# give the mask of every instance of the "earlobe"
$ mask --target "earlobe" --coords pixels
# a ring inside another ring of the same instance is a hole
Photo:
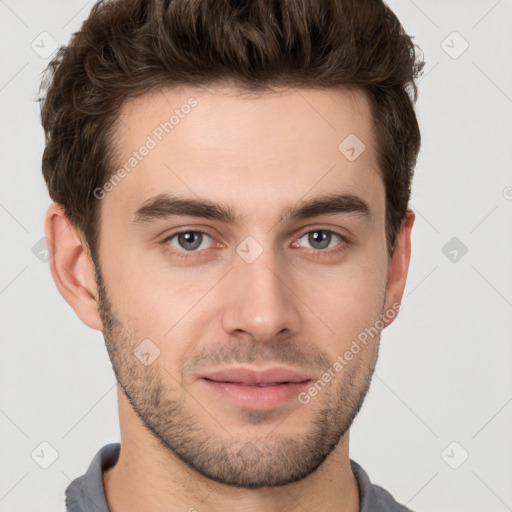
[[[396,317],[396,312],[398,311],[398,307],[401,303],[406,282],[409,267],[411,251],[411,232],[415,219],[415,215],[413,211],[408,209],[404,220],[397,234],[395,247],[388,264],[388,277],[386,291],[386,297],[384,313],[384,320],[385,326],[390,325]],[[386,315],[386,312],[393,310],[395,314]]]
[[[50,259],[49,259],[51,274],[60,293],[84,323],[95,330],[103,330],[103,325],[98,310],[97,291],[94,266],[87,247],[78,229],[74,226],[66,215],[63,208],[60,204],[52,202],[48,208],[45,220],[45,236],[51,242],[48,246]]]

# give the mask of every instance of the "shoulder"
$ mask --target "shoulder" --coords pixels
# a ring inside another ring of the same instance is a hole
[[[382,487],[372,483],[368,475],[362,467],[357,462],[350,460],[351,467],[359,486],[360,494],[360,512],[413,512],[413,511],[395,500],[391,493]]]
[[[74,479],[65,491],[67,512],[88,512],[93,509],[96,512],[109,512],[105,497],[102,475],[104,471],[116,464],[120,453],[120,443],[111,443],[102,447],[96,454],[89,466],[85,474]]]

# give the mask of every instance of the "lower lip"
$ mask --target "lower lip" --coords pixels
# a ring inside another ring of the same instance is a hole
[[[227,382],[219,382],[207,379],[201,380],[212,390],[238,407],[249,409],[267,410],[275,408],[284,404],[297,397],[302,390],[310,384],[310,380],[295,383],[285,383],[268,386],[252,386]]]

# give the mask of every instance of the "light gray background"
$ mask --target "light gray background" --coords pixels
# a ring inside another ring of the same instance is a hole
[[[423,51],[427,65],[421,82],[417,113],[424,138],[410,202],[418,215],[414,229],[412,261],[402,311],[397,321],[383,333],[380,357],[369,395],[351,431],[351,457],[364,467],[373,481],[390,490],[397,500],[420,512],[500,512],[512,509],[512,388],[511,375],[512,279],[512,174],[511,125],[512,119],[511,0],[446,1],[436,0],[395,0],[389,3]],[[41,72],[49,60],[38,55],[52,46],[47,31],[58,43],[66,43],[71,33],[76,31],[94,3],[81,0],[52,1],[0,0],[1,73],[0,78],[1,159],[0,218],[2,237],[0,272],[1,330],[2,334],[0,423],[1,435],[0,511],[63,510],[63,492],[73,478],[84,473],[100,446],[119,439],[115,380],[101,334],[83,325],[58,293],[46,264],[31,251],[43,236],[43,219],[49,200],[39,167],[44,141],[35,99]],[[48,470],[36,464],[51,452],[40,443],[48,442],[59,454]],[[465,255],[455,247],[442,248],[454,236],[469,249]],[[459,465],[466,451],[470,456],[457,470],[450,467]],[[470,47],[460,56],[466,40]]]

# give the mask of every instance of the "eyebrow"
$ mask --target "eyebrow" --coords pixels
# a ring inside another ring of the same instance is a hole
[[[171,217],[189,216],[215,220],[231,225],[241,224],[246,216],[238,214],[232,207],[204,199],[185,198],[168,194],[160,194],[145,201],[137,210],[132,221],[133,224],[144,224],[159,220],[165,220]],[[280,217],[279,222],[284,221],[292,222],[326,214],[356,214],[368,219],[372,217],[370,206],[365,200],[358,196],[351,194],[327,194],[305,201],[301,201],[286,212]]]

